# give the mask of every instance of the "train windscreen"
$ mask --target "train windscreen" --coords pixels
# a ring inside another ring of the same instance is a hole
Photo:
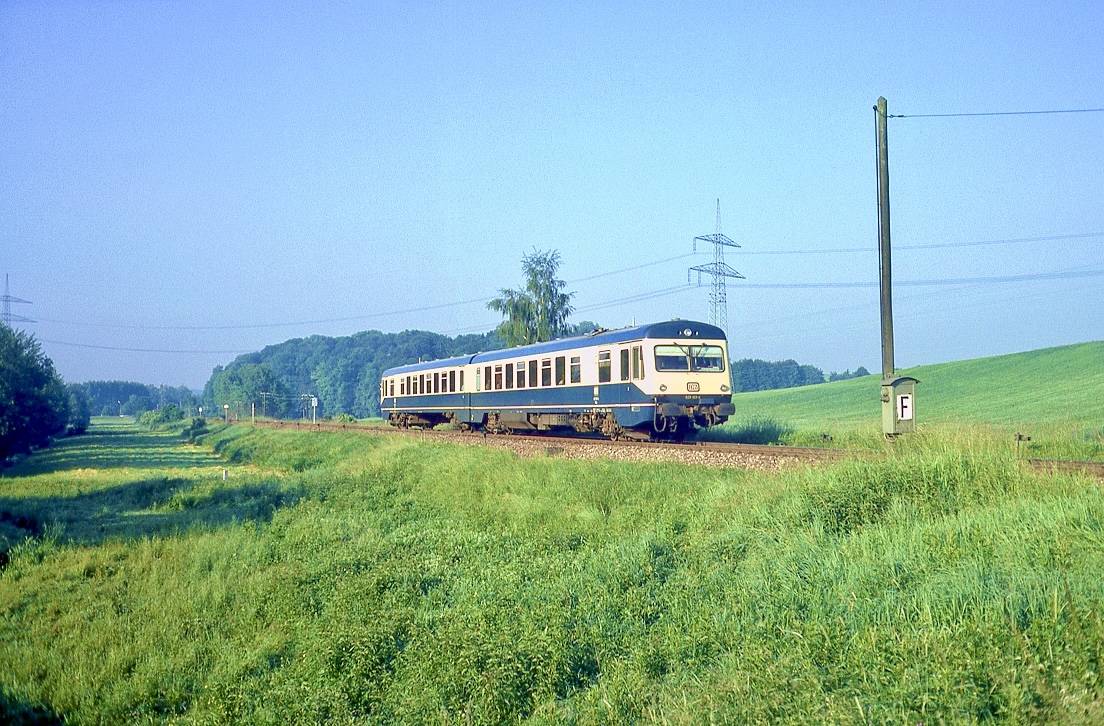
[[[661,372],[668,371],[724,372],[725,368],[723,349],[719,346],[701,345],[690,346],[670,345],[655,346],[656,370]]]

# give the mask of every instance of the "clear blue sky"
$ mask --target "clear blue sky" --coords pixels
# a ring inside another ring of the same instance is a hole
[[[34,302],[15,306],[67,381],[116,378],[201,387],[215,365],[288,338],[372,329],[483,332],[499,322],[481,301],[521,282],[520,257],[532,249],[558,249],[581,319],[611,327],[675,317],[708,319],[708,285],[649,296],[687,283],[687,266],[710,261],[703,248],[691,257],[693,236],[714,232],[716,199],[721,199],[723,232],[743,245],[725,260],[748,278],[728,287],[731,355],[810,363],[828,370],[880,367],[877,288],[781,288],[769,286],[877,280],[874,102],[884,94],[894,115],[1104,108],[1104,5],[1098,2],[734,3],[538,3],[8,2],[0,5],[0,272],[11,275],[11,294]],[[892,119],[889,132],[895,280],[903,282],[1071,273],[1076,276],[945,286],[900,286],[895,290],[898,367],[1104,339],[1104,112],[1060,115]]]

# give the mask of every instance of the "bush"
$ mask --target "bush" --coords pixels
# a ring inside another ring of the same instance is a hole
[[[165,424],[183,420],[184,416],[180,408],[173,404],[166,404],[154,411],[148,411],[142,414],[139,419],[139,423],[150,428]]]
[[[197,437],[208,432],[205,419],[201,417],[197,417],[192,419],[189,425],[182,430],[182,435],[190,442],[194,443]]]
[[[71,435],[84,433],[90,422],[90,402],[88,397],[81,386],[71,383],[67,388],[69,397],[69,408],[68,433]]]

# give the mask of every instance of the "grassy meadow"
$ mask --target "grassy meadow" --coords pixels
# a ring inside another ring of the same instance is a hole
[[[916,411],[919,435],[900,438],[894,448],[921,451],[964,442],[975,448],[983,442],[988,450],[1021,456],[1104,460],[1104,342],[1092,342],[987,358],[917,367],[898,372],[918,379]],[[798,388],[738,394],[733,397],[737,412],[727,425],[709,434],[709,438],[760,443],[781,443],[849,448],[885,449],[881,431],[880,374],[866,377]],[[1017,444],[1016,433],[1032,439]]]
[[[97,421],[87,436],[67,439],[2,473],[0,496],[5,554],[0,580],[0,721],[32,723],[543,723],[1098,723],[1104,720],[1104,492],[1099,482],[1076,476],[1041,475],[968,438],[830,466],[772,474],[677,465],[518,458],[506,451],[359,433],[214,428],[192,445],[175,432],[145,432],[127,424]]]

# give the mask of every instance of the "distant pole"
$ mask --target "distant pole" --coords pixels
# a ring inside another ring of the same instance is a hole
[[[694,250],[698,241],[708,242],[714,245],[714,260],[710,264],[694,266],[688,269],[688,284],[690,280],[690,273],[697,271],[700,285],[702,272],[711,275],[710,307],[710,323],[720,328],[727,333],[727,305],[726,278],[745,279],[742,275],[725,263],[723,249],[727,247],[740,248],[739,244],[721,233],[720,201],[717,199],[716,230],[714,234],[694,237]]]
[[[2,312],[0,315],[0,320],[10,328],[14,322],[25,323],[36,322],[29,318],[13,314],[10,305],[12,303],[19,303],[30,304],[30,301],[15,297],[10,295],[8,274],[5,274],[5,279],[4,292],[0,299],[3,303]]]
[[[251,402],[251,422],[254,426],[255,424],[255,402]]]
[[[883,380],[892,378],[895,372],[893,333],[891,280],[891,236],[889,192],[889,172],[887,118],[887,100],[883,97],[879,97],[874,108],[876,117],[879,231],[880,283],[881,332],[882,342],[882,370]]]

